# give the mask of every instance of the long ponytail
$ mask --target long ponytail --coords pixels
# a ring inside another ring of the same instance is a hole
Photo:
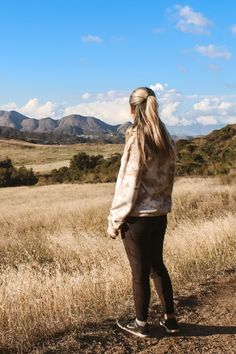
[[[147,168],[147,158],[148,154],[147,150],[147,146],[153,151],[159,154],[161,158],[175,158],[176,156],[175,144],[166,127],[164,123],[160,118],[158,112],[158,103],[155,94],[153,90],[147,87],[141,87],[134,90],[131,94],[129,100],[130,105],[132,108],[134,113],[134,117],[133,128],[137,127],[136,131],[138,144],[141,155],[141,160]]]

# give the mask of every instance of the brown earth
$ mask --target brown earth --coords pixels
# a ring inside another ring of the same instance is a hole
[[[223,272],[213,279],[209,279],[197,286],[190,284],[175,295],[175,301],[178,311],[178,318],[180,325],[181,333],[177,335],[167,335],[162,327],[157,324],[161,313],[160,305],[154,303],[151,307],[150,312],[150,320],[152,337],[148,339],[141,339],[125,333],[116,327],[115,321],[110,319],[100,324],[96,325],[92,324],[87,326],[81,331],[76,331],[58,334],[57,336],[41,343],[30,352],[32,354],[43,354],[102,353],[115,353],[119,354],[128,353],[138,353],[185,354],[189,353],[194,354],[200,353],[219,354],[230,354],[236,353],[236,280],[236,271],[231,269],[225,272]]]

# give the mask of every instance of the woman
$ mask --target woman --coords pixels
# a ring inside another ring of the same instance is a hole
[[[134,301],[136,314],[136,318],[131,321],[117,321],[118,326],[124,330],[141,337],[149,336],[147,319],[150,299],[150,276],[152,277],[157,292],[160,298],[164,311],[164,318],[160,323],[168,333],[175,333],[179,331],[178,324],[175,317],[172,284],[167,270],[163,262],[163,245],[165,232],[167,225],[167,215],[171,210],[176,157],[175,144],[164,124],[158,116],[158,105],[154,91],[146,87],[141,87],[136,89],[131,93],[129,101],[134,124],[127,129],[125,136],[125,146],[117,179],[114,196],[108,219],[108,234],[114,239],[120,231],[131,268]]]

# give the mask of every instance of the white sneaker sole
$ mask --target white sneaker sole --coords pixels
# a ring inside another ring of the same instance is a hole
[[[143,337],[149,337],[149,335],[148,334],[144,334],[133,331],[131,330],[133,329],[130,329],[124,326],[123,327],[119,321],[118,319],[116,322],[117,326],[123,330],[139,337],[145,338]]]
[[[164,327],[167,333],[179,333],[180,331],[179,327],[178,329],[175,329],[171,330],[167,328],[169,327],[166,327],[162,321],[159,322],[162,327]]]

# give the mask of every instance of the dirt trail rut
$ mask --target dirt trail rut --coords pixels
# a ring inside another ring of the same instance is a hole
[[[113,320],[109,320],[99,325],[86,327],[83,333],[78,333],[74,332],[56,339],[52,339],[43,345],[43,347],[34,350],[30,353],[42,353],[46,354],[61,353],[69,354],[76,353],[115,353],[119,354],[134,353],[146,354],[150,353],[173,354],[185,354],[189,353],[194,354],[202,353],[207,354],[236,354],[236,272],[231,270],[215,278],[200,284],[197,289],[189,288],[181,291],[181,295],[177,295],[175,299],[178,310],[178,318],[180,323],[181,333],[177,335],[171,336],[166,334],[163,328],[158,325],[158,318],[160,313],[160,309],[159,305],[153,306],[150,312],[150,320],[152,337],[148,339],[140,339],[124,333],[116,327]]]

